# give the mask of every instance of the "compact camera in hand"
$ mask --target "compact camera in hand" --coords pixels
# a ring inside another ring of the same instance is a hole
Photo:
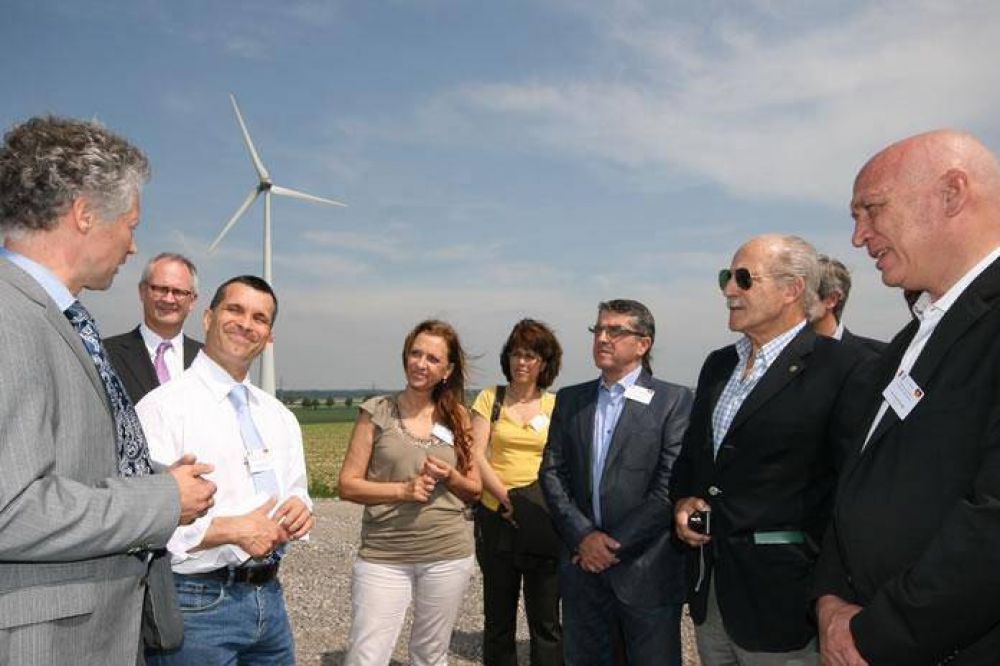
[[[688,518],[687,525],[690,530],[696,533],[708,536],[711,535],[711,512],[699,510],[691,513]]]

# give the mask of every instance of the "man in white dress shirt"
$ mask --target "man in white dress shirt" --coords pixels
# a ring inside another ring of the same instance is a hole
[[[218,486],[215,507],[192,525],[177,529],[168,543],[179,603],[185,615],[185,638],[180,650],[147,655],[151,664],[294,663],[293,639],[277,574],[285,543],[305,537],[313,525],[300,429],[294,416],[273,397],[249,383],[247,376],[251,364],[270,340],[278,302],[268,283],[254,276],[239,276],[222,284],[204,315],[206,346],[183,375],[151,392],[136,406],[154,459],[168,464],[188,453],[216,466],[211,478]]]
[[[143,270],[138,288],[143,310],[143,323],[130,331],[108,338],[104,341],[110,360],[120,376],[133,403],[137,403],[151,390],[173,378],[179,377],[192,363],[203,344],[183,334],[183,326],[198,297],[197,267],[186,257],[175,253],[163,252],[150,259]]]

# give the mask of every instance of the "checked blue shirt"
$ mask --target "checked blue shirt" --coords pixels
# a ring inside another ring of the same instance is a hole
[[[734,344],[739,359],[732,374],[722,392],[713,412],[712,419],[714,455],[717,454],[731,424],[743,403],[769,368],[785,348],[807,323],[803,321],[763,345],[753,357],[753,365],[744,378],[743,371],[747,364],[752,351],[752,342],[745,335]]]

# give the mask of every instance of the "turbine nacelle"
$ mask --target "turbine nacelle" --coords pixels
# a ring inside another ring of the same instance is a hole
[[[210,253],[214,250],[230,230],[262,193],[265,199],[264,212],[263,277],[267,282],[271,283],[271,227],[270,204],[272,194],[328,205],[347,206],[342,202],[275,185],[255,147],[234,96],[230,94],[230,100],[244,139],[245,144],[257,176],[258,182],[224,226],[209,248]],[[261,372],[260,387],[273,395],[276,389],[275,380],[273,345],[268,343],[261,356]]]

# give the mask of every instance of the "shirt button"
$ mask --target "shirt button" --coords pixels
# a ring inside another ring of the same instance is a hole
[[[708,494],[713,497],[722,495],[722,490],[716,486],[713,485],[708,488]]]

